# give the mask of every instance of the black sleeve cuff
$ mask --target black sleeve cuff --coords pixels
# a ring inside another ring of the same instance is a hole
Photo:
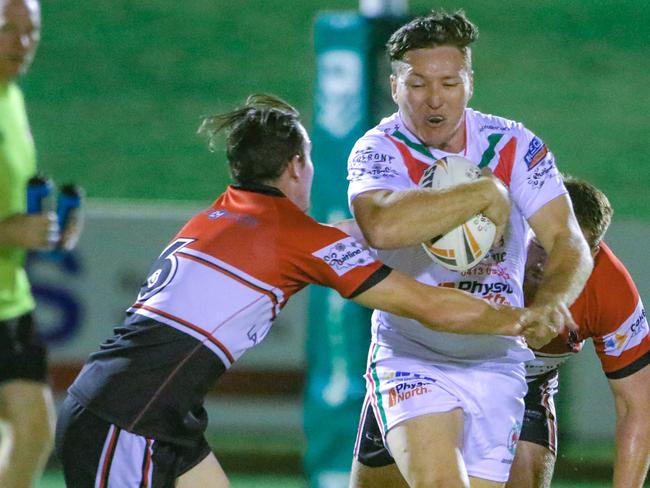
[[[620,379],[631,375],[635,373],[643,368],[650,363],[650,351],[649,351],[632,363],[618,370],[613,372],[605,373],[606,377],[610,379]]]
[[[350,295],[346,298],[353,298],[366,291],[374,286],[380,282],[388,276],[393,269],[385,265],[383,265],[376,271],[363,283]]]

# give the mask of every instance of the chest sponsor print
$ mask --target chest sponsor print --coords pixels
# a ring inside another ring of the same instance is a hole
[[[385,153],[379,152],[375,149],[369,146],[363,149],[356,150],[351,159],[351,164],[354,166],[362,165],[370,163],[392,164],[395,157]]]
[[[348,179],[351,181],[357,181],[363,178],[368,177],[374,179],[393,178],[399,175],[398,171],[391,167],[395,157],[386,153],[378,152],[370,147],[357,150],[353,155],[349,164],[349,175]]]
[[[464,280],[456,282],[445,282],[440,284],[440,286],[452,288],[456,288],[497,304],[509,304],[508,296],[513,294],[514,292],[512,285],[506,282],[493,282],[485,283],[475,280]]]

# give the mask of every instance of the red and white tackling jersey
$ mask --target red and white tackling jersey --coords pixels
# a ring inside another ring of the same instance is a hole
[[[523,306],[522,284],[529,230],[527,220],[547,203],[566,192],[555,165],[554,157],[543,142],[521,124],[502,118],[465,109],[466,138],[465,149],[461,154],[453,154],[424,146],[406,127],[398,112],[387,118],[357,141],[348,159],[349,201],[351,209],[354,198],[361,193],[373,190],[401,191],[417,188],[423,172],[438,159],[451,155],[463,156],[481,167],[489,167],[508,187],[514,204],[505,238],[475,267],[465,272],[451,271],[433,262],[420,246],[378,252],[379,257],[388,265],[406,273],[427,284],[455,287],[496,303]],[[376,310],[373,315],[373,339],[387,348],[434,360],[519,362],[532,359],[532,354],[521,338],[482,335],[470,336],[431,331],[423,328],[417,322]]]
[[[382,267],[359,242],[336,228],[318,223],[280,194],[266,194],[229,187],[210,209],[197,215],[185,225],[161,255],[140,293],[137,301],[127,312],[143,315],[193,336],[214,352],[227,368],[248,349],[261,341],[269,331],[273,320],[291,296],[311,282],[336,289],[344,298],[358,293],[371,276]]]
[[[587,338],[592,338],[604,372],[611,379],[624,377],[637,371],[650,362],[650,335],[646,313],[636,287],[626,268],[605,243],[601,243],[599,251],[594,260],[594,268],[581,294],[570,309],[578,328],[577,340],[569,341],[566,335],[559,336],[535,353],[535,360],[527,363],[527,377],[535,377],[557,368],[575,353],[580,351],[582,345]]]

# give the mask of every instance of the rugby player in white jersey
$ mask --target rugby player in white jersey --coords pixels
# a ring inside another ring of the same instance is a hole
[[[612,209],[606,196],[587,182],[573,178],[564,178],[578,222],[594,256],[594,268],[581,294],[569,309],[578,327],[569,338],[565,332],[535,352],[535,359],[525,364],[528,385],[522,428],[507,488],[550,488],[558,449],[558,428],[554,402],[559,386],[559,366],[580,351],[586,338],[592,338],[604,373],[608,378],[616,406],[616,444],[612,488],[642,488],[650,463],[650,418],[646,413],[650,398],[650,333],[644,307],[635,284],[625,267],[602,240],[610,222]],[[357,457],[364,465],[360,472],[366,476],[357,486],[371,488],[408,488],[385,447],[374,414],[365,418],[358,444]],[[524,287],[525,303],[531,303],[542,275],[546,254],[534,238],[528,248]]]
[[[478,36],[477,28],[461,13],[434,12],[400,27],[386,44],[392,64],[391,91],[399,110],[364,135],[353,148],[348,163],[349,205],[366,239],[386,264],[428,284],[465,289],[477,296],[496,303],[523,306],[522,282],[530,227],[550,257],[533,306],[542,315],[542,322],[559,326],[571,321],[568,306],[577,298],[591,270],[593,259],[577,224],[552,155],[543,142],[521,124],[467,108],[474,89],[470,45]],[[361,428],[371,409],[379,422],[382,435],[402,475],[411,487],[498,487],[507,481],[523,414],[526,389],[524,362],[534,357],[521,337],[465,336],[423,329],[416,321],[375,310],[372,321],[372,340],[368,360],[366,401],[363,406]],[[497,241],[491,253],[475,267],[463,273],[449,271],[430,260],[419,245],[459,225],[480,211],[494,221],[503,237]],[[493,172],[500,181],[490,176],[443,192],[418,187],[421,175],[435,160],[448,155],[460,155]],[[351,486],[374,486],[363,481],[367,470],[354,458]],[[502,206],[491,205],[507,187],[513,205],[508,214]]]
[[[311,144],[296,110],[274,97],[254,96],[240,110],[204,119],[203,130],[213,143],[221,130],[227,130],[227,156],[235,182],[209,208],[193,217],[170,242],[153,266],[123,324],[93,353],[69,390],[60,412],[56,435],[56,448],[68,487],[169,488],[224,488],[230,484],[204,438],[208,420],[203,401],[210,388],[243,353],[263,340],[276,316],[292,295],[312,282],[333,288],[343,296],[362,304],[419,320],[425,327],[456,332],[515,335],[523,334],[541,345],[555,336],[555,329],[539,321],[541,313],[488,303],[459,290],[427,286],[378,262],[360,243],[337,228],[317,223],[307,215],[314,169],[310,156]]]

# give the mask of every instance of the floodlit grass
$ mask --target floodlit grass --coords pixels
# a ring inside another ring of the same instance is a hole
[[[243,476],[231,476],[232,488],[307,488],[306,482],[299,477]],[[605,488],[610,485],[606,483],[584,483],[573,481],[554,481],[551,488]],[[65,488],[60,472],[48,471],[38,488]]]

